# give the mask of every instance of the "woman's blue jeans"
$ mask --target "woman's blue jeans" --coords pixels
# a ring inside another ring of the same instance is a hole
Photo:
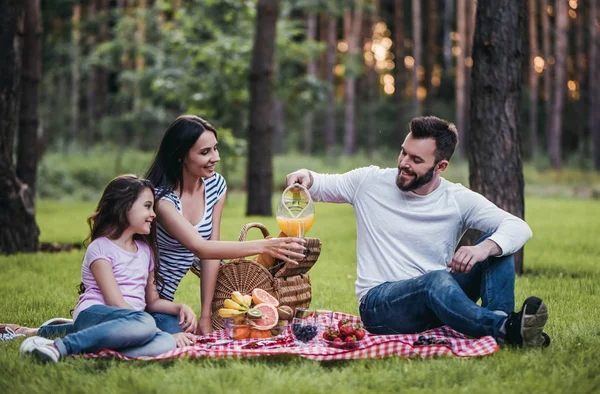
[[[375,334],[396,334],[417,333],[444,325],[448,325],[459,332],[475,337],[490,335],[496,338],[501,337],[500,331],[508,313],[514,311],[514,284],[515,280],[514,257],[511,255],[497,258],[491,257],[474,265],[469,273],[451,273],[444,270],[430,272],[415,278],[394,282],[386,282],[370,289],[362,299],[359,308],[362,321],[368,331]],[[475,303],[481,298],[481,306]]]
[[[169,334],[165,332],[158,332],[154,318],[146,312],[119,308],[106,305],[94,305],[80,312],[73,325],[74,332],[62,338],[57,338],[54,343],[62,355],[94,352],[104,348],[118,351],[124,355],[133,357],[146,356],[155,356],[176,348],[175,339]]]
[[[152,315],[155,321],[157,328],[167,333],[174,334],[182,332],[182,328],[179,324],[179,318],[178,316],[159,313],[155,313],[150,315]],[[50,338],[63,337],[74,332],[74,323],[66,323],[64,324],[48,325],[40,327],[37,335],[46,338]]]

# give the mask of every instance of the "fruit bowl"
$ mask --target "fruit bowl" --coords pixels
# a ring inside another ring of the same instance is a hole
[[[226,334],[229,338],[235,340],[248,338],[250,337],[251,329],[250,325],[244,320],[237,322],[229,318],[223,319]]]
[[[345,342],[337,342],[324,339],[322,339],[324,343],[326,343],[328,346],[340,349],[355,349],[359,347],[363,342],[363,340],[361,340],[349,343]]]

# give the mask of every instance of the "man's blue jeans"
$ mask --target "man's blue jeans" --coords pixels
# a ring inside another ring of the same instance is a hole
[[[444,270],[430,272],[416,278],[394,282],[386,282],[370,289],[362,299],[359,308],[362,321],[368,331],[375,334],[395,334],[416,333],[447,324],[454,329],[469,336],[478,337],[489,335],[498,338],[507,314],[514,311],[514,259],[513,255],[496,258],[492,257],[474,265],[469,273],[451,273]],[[481,298],[481,307],[475,303]]]
[[[157,313],[151,314],[155,320],[157,328],[169,334],[174,334],[182,332],[182,328],[179,324],[179,316]],[[50,338],[63,337],[74,332],[74,323],[66,323],[64,324],[60,324],[41,326],[38,331],[37,335],[46,338]]]
[[[118,351],[127,356],[135,357],[144,356],[155,356],[176,348],[175,339],[169,334],[165,332],[157,332],[154,318],[146,312],[119,308],[106,305],[94,305],[80,312],[73,325],[74,332],[61,339],[57,338],[54,343],[62,355],[94,352],[104,348]]]

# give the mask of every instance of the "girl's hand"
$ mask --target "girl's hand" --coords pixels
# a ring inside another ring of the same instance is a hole
[[[194,345],[196,341],[196,336],[191,333],[187,333],[183,332],[185,333],[180,333],[172,334],[176,342],[177,346],[177,348],[180,348],[188,346],[192,346]]]
[[[306,249],[304,245],[306,241],[301,238],[296,238],[288,237],[286,238],[273,238],[264,240],[265,246],[264,252],[275,258],[282,260],[288,263],[297,264],[297,262],[291,258],[294,258],[301,260],[305,258],[305,254]]]
[[[182,304],[181,305],[179,313],[180,320],[178,324],[182,326],[182,330],[186,333],[195,333],[197,325],[197,321],[196,316],[192,309],[188,305]]]

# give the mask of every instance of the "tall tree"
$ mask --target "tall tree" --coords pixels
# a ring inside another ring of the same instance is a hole
[[[444,73],[449,73],[452,69],[453,62],[452,53],[452,43],[451,34],[453,30],[454,1],[455,0],[444,0],[444,8],[443,31],[443,47],[444,69]]]
[[[365,65],[366,69],[367,85],[366,89],[367,91],[367,101],[366,105],[367,113],[367,154],[369,158],[372,158],[375,152],[377,132],[377,124],[376,109],[378,88],[377,73],[375,69],[375,63],[369,65]],[[372,43],[375,30],[380,17],[380,5],[379,0],[372,0],[372,4],[373,10],[371,14],[366,17],[364,23],[365,37],[365,41],[369,41]]]
[[[477,12],[473,51],[474,59],[471,92],[472,97],[470,113],[471,134],[469,140],[469,179],[471,189],[480,193],[501,208],[521,218],[524,218],[524,185],[518,125],[524,66],[527,60],[525,43],[526,31],[527,3],[510,0],[491,1],[479,2]],[[522,251],[515,256],[516,272],[522,273],[523,266]]]
[[[548,138],[548,150],[553,169],[560,169],[562,165],[562,151],[561,147],[562,135],[562,125],[564,101],[566,90],[566,70],[568,36],[568,7],[566,1],[556,1],[556,24],[555,47],[554,84],[552,108]]]
[[[80,74],[81,52],[80,44],[81,38],[81,29],[80,25],[81,19],[81,8],[80,1],[76,0],[73,8],[72,23],[72,35],[71,54],[72,58],[71,91],[71,132],[73,141],[75,141],[78,137],[80,129],[80,90],[81,78]]]
[[[406,83],[406,69],[404,64],[405,52],[405,37],[404,30],[405,26],[404,13],[404,0],[394,0],[394,40],[395,74],[395,89],[394,93],[396,102],[396,114],[397,118],[396,123],[396,130],[399,131],[404,129],[403,121],[404,117],[403,115],[402,104],[404,96],[404,91]],[[404,139],[403,134],[398,139]]]
[[[574,98],[582,104],[576,106],[577,115],[575,121],[578,126],[576,127],[577,133],[577,148],[581,160],[584,160],[585,154],[586,140],[589,134],[589,124],[585,118],[586,105],[584,104],[587,100],[586,73],[587,71],[584,39],[586,22],[584,19],[584,13],[587,7],[586,1],[579,0],[576,14],[575,25],[575,64],[576,62],[575,72],[577,84],[577,97]]]
[[[419,116],[422,112],[420,100],[418,92],[419,90],[419,77],[422,66],[421,54],[422,52],[422,39],[421,0],[412,0],[412,25],[413,47],[413,53],[414,63],[412,75],[413,110],[413,116]]]
[[[598,75],[600,68],[600,41],[598,31],[598,24],[600,8],[597,1],[590,1],[590,8],[588,16],[589,20],[588,28],[590,33],[589,48],[589,70],[588,74],[589,82],[589,127],[592,134],[593,156],[593,162],[596,170],[600,170],[600,115],[598,109],[600,106],[600,79]]]
[[[13,253],[21,251],[37,251],[39,231],[35,221],[35,212],[33,195],[27,184],[20,181],[16,175],[13,160],[13,144],[18,121],[20,87],[21,81],[22,41],[18,35],[18,26],[23,17],[24,11],[24,2],[20,0],[0,0],[0,51],[3,55],[3,60],[0,64],[0,208],[0,253]]]
[[[356,81],[359,69],[358,64],[360,60],[362,65],[362,58],[359,53],[359,45],[362,32],[361,29],[363,16],[363,0],[354,0],[355,6],[353,15],[349,9],[345,15],[345,34],[348,47],[348,58],[345,76],[345,93],[344,97],[345,107],[344,140],[344,153],[347,155],[352,155],[356,149],[355,122]]]
[[[38,155],[38,151],[39,101],[39,87],[41,75],[41,17],[39,0],[25,0],[24,32],[22,62],[22,72],[18,143],[17,152],[17,165],[16,169],[17,177],[29,186],[31,193],[35,196]]]
[[[537,147],[538,109],[537,111],[538,103],[539,77],[535,65],[535,59],[539,54],[537,40],[538,40],[537,31],[537,4],[538,0],[528,0],[529,10],[528,26],[529,30],[529,62],[528,66],[529,82],[529,131],[530,135],[528,155],[530,159],[534,158]]]
[[[336,60],[337,30],[337,16],[333,15],[328,15],[326,28],[327,32],[327,46],[324,58],[324,76],[329,86],[327,97],[328,105],[326,109],[325,140],[325,146],[326,152],[331,153],[335,146],[336,124],[336,104],[334,68]]]
[[[256,23],[249,84],[250,90],[250,106],[248,136],[248,142],[249,152],[247,170],[247,184],[248,196],[246,213],[248,216],[253,215],[272,216],[271,198],[273,189],[273,141],[274,127],[273,106],[273,75],[276,28],[280,5],[278,0],[259,0],[257,6]]]
[[[545,61],[543,74],[544,96],[544,105],[545,119],[549,119],[551,113],[552,103],[552,75],[553,69],[550,64],[549,60],[552,55],[551,44],[551,29],[548,11],[548,0],[541,0],[540,14],[542,31],[542,46],[543,56]],[[548,123],[546,120],[546,130]]]
[[[459,135],[459,140],[464,142],[466,126],[466,122],[465,118],[466,114],[466,97],[465,93],[466,89],[466,70],[465,59],[467,52],[467,7],[466,2],[469,0],[458,0],[456,5],[457,11],[456,13],[457,19],[458,54],[456,61],[456,124]],[[464,152],[465,148],[460,143],[456,151],[461,156]]]
[[[304,141],[303,152],[306,156],[312,154],[313,136],[313,124],[314,114],[312,110],[306,113],[303,120],[304,126]],[[316,40],[317,34],[317,16],[313,13],[309,13],[306,17],[306,39],[310,41]],[[316,78],[317,72],[316,60],[312,53],[311,54],[307,62],[307,76]]]
[[[427,32],[427,49],[425,72],[425,87],[427,94],[425,101],[425,113],[432,113],[431,106],[433,99],[433,87],[432,78],[434,73],[438,51],[438,44],[437,46],[438,38],[438,15],[437,0],[428,0],[427,17],[428,15]]]

